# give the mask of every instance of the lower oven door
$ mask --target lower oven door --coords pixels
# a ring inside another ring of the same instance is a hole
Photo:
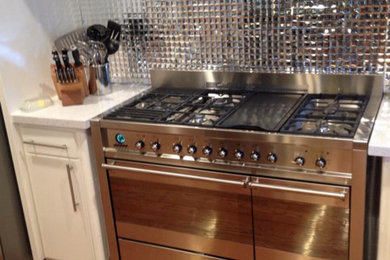
[[[257,260],[300,260],[329,259],[333,260],[348,259],[349,235],[349,188],[345,187],[288,181],[263,178],[257,178],[249,184],[252,185],[255,240],[255,251]]]
[[[251,196],[250,188],[245,187],[245,176],[204,171],[124,161],[108,161],[106,166],[108,172],[113,208],[118,237],[135,241],[139,241],[221,257],[235,259],[254,259]]]

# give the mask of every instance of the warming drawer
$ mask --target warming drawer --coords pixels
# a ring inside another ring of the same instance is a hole
[[[119,239],[119,248],[122,259],[147,259],[170,260],[222,260],[222,258],[213,257],[175,249],[138,242],[121,239]]]

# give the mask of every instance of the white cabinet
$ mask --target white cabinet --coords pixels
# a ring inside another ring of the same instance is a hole
[[[97,182],[92,165],[94,164],[91,149],[89,132],[85,130],[64,130],[56,128],[38,127],[19,125],[18,130],[21,142],[21,153],[25,174],[23,181],[29,196],[28,205],[32,212],[26,221],[33,227],[29,229],[29,235],[33,249],[35,253],[34,259],[79,260],[104,260],[108,259],[105,243],[105,233],[103,227],[103,218],[101,212]]]
[[[34,203],[38,220],[39,229],[42,241],[43,250],[46,258],[55,259],[83,260],[94,259],[90,229],[85,221],[85,207],[80,195],[80,183],[79,179],[82,172],[80,172],[80,161],[71,159],[51,157],[47,156],[31,154],[26,154],[26,160],[29,173]]]

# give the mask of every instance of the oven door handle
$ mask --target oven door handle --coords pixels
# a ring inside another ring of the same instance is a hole
[[[340,192],[332,192],[316,190],[309,189],[303,188],[291,187],[278,185],[268,184],[250,182],[248,184],[249,187],[253,187],[271,189],[285,191],[286,191],[309,194],[318,195],[330,197],[334,197],[338,198],[342,200],[345,200],[347,192],[347,191],[344,190]]]
[[[229,184],[241,186],[246,187],[249,181],[249,178],[245,179],[246,180],[239,181],[223,179],[208,177],[192,175],[179,173],[169,172],[156,170],[139,168],[135,167],[124,166],[120,166],[111,164],[107,164],[103,163],[101,166],[106,169],[112,170],[116,170],[133,171],[144,173],[164,176],[175,177],[187,179],[206,181],[218,183]]]

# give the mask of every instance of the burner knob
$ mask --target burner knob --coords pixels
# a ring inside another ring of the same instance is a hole
[[[212,152],[212,148],[208,146],[207,146],[203,148],[203,151],[202,151],[205,156],[207,156],[211,155]]]
[[[223,158],[227,156],[228,153],[226,149],[222,148],[219,150],[218,156],[219,154],[219,157]]]
[[[178,143],[174,145],[173,148],[172,148],[175,153],[180,153],[182,149],[182,145]]]
[[[255,161],[258,161],[260,158],[260,154],[258,152],[254,151],[253,150],[250,156],[251,159]]]
[[[141,150],[144,146],[144,142],[141,140],[140,140],[136,142],[135,147],[139,150]]]
[[[322,168],[324,168],[326,164],[326,160],[322,158],[318,158],[315,163],[317,167]]]
[[[195,154],[197,150],[196,146],[192,145],[188,147],[188,153],[193,154]]]
[[[240,160],[244,157],[244,153],[242,151],[238,150],[236,150],[234,156],[235,154],[235,158],[239,160]]]
[[[160,149],[160,144],[158,142],[154,142],[152,145],[152,150],[156,152],[157,151]]]
[[[277,160],[277,156],[273,153],[269,153],[267,157],[267,160],[272,163],[275,163]]]
[[[118,144],[124,144],[126,140],[123,134],[119,133],[115,135],[115,137]]]
[[[295,163],[299,166],[303,166],[305,162],[305,159],[304,158],[299,156],[300,157],[295,158]]]

